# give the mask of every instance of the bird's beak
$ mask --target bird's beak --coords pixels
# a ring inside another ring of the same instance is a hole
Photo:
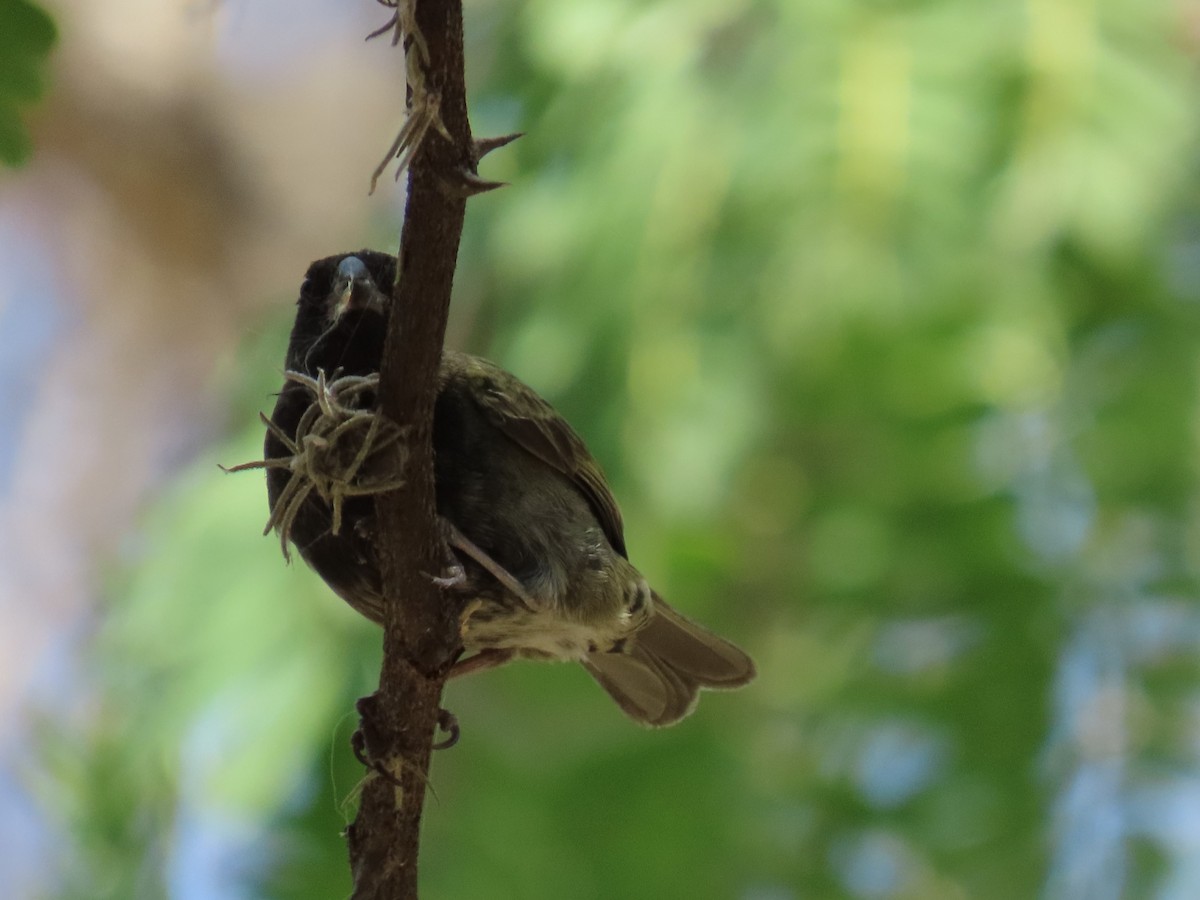
[[[383,313],[385,299],[379,291],[367,270],[357,259],[348,259],[339,268],[332,287],[332,316],[335,321],[348,311],[354,309],[364,310],[368,309]]]
[[[356,281],[361,287],[361,280],[346,277],[338,279],[334,286],[334,313],[337,318],[353,307]]]

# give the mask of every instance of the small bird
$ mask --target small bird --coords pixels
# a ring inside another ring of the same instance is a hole
[[[693,711],[700,688],[730,689],[747,684],[755,675],[754,663],[741,649],[680,614],[660,597],[628,560],[620,512],[601,470],[577,433],[549,404],[513,375],[482,358],[445,350],[440,365],[432,431],[437,512],[453,556],[445,583],[463,594],[463,650],[475,655],[458,661],[451,675],[522,657],[579,661],[630,718],[652,727],[673,724]],[[287,377],[268,425],[264,452],[272,526],[279,530],[286,554],[289,540],[326,583],[360,613],[381,624],[383,617],[381,578],[374,547],[374,494],[397,486],[396,474],[380,469],[381,447],[404,438],[402,430],[378,415],[376,391],[391,298],[378,287],[392,284],[397,260],[388,254],[366,250],[313,262],[302,286],[286,359]]]

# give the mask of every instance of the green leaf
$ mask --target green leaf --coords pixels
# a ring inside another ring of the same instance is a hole
[[[31,154],[31,142],[21,118],[21,108],[39,99],[45,90],[44,66],[49,53],[56,40],[57,32],[53,21],[43,10],[25,0],[0,0],[0,162],[12,167],[24,164]]]

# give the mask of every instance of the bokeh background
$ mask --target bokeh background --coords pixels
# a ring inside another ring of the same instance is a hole
[[[577,667],[519,664],[452,685],[447,702],[464,724],[462,744],[435,757],[421,865],[427,898],[1098,900],[1200,897],[1200,394],[1200,201],[1198,171],[1200,4],[1189,0],[467,0],[467,57],[476,133],[528,132],[483,168],[512,187],[471,201],[448,341],[500,361],[552,400],[590,441],[624,507],[632,558],[677,605],[743,643],[759,660],[760,679],[739,694],[707,695],[691,720],[664,732],[634,728]],[[395,248],[404,197],[389,181],[369,198],[368,176],[400,124],[399,53],[363,36],[388,18],[382,6],[326,0],[44,0],[57,41],[24,0],[0,0],[0,156],[24,165],[0,170],[0,864],[6,896],[52,898],[335,898],[349,892],[342,837],[362,771],[347,753],[355,700],[377,680],[380,636],[260,533],[266,514],[262,477],[217,469],[257,456],[301,275],[310,259],[360,247]]]

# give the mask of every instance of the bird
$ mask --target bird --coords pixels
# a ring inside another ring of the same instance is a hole
[[[701,689],[736,689],[755,678],[755,663],[742,649],[677,611],[652,589],[628,557],[621,513],[602,471],[579,435],[546,400],[508,371],[480,357],[446,349],[441,355],[432,425],[436,511],[450,548],[449,575],[438,582],[462,594],[462,657],[450,676],[520,658],[578,661],[631,719],[648,726],[669,726],[693,712]],[[382,624],[384,603],[375,539],[373,494],[399,485],[397,474],[382,467],[383,446],[403,442],[405,431],[378,412],[377,387],[392,296],[383,289],[395,279],[396,258],[380,251],[362,250],[319,259],[310,266],[301,287],[285,362],[285,381],[267,425],[264,455],[272,527],[279,531],[286,555],[289,542],[335,593],[372,621]]]

